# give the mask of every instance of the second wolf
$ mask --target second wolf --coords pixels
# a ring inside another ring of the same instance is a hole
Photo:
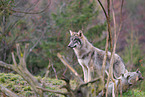
[[[70,38],[70,42],[68,46],[68,47],[73,48],[74,51],[77,57],[79,63],[82,67],[84,75],[84,81],[87,82],[91,80],[92,80],[92,72],[96,72],[94,71],[98,72],[96,73],[100,72],[100,71],[102,67],[103,60],[105,53],[105,51],[99,49],[93,46],[87,39],[83,34],[81,30],[77,33],[78,32],[74,32],[70,31],[71,36]],[[125,73],[126,71],[125,66],[122,60],[119,55],[115,54],[114,57],[113,69],[113,73],[115,77],[119,77],[120,75]],[[109,51],[108,54],[106,62],[106,69],[109,69],[110,63],[111,54]]]

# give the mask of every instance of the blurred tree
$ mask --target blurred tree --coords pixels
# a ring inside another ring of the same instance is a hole
[[[46,30],[44,30],[46,26],[46,23],[42,22],[41,25],[39,25],[40,23],[37,21],[39,21],[42,14],[49,6],[51,2],[49,1],[45,3],[45,5],[47,4],[48,5],[40,8],[39,7],[39,6],[41,2],[38,0],[31,2],[32,1],[22,0],[23,1],[15,0],[1,0],[0,3],[1,8],[0,9],[0,47],[0,51],[1,57],[0,55],[0,60],[10,63],[12,62],[10,52],[14,50],[15,50],[15,43],[27,43],[27,42],[31,43],[31,52],[33,48],[35,48],[40,41],[42,37],[39,36],[44,36],[44,34]],[[37,24],[35,23],[39,23]],[[37,9],[38,8],[40,9]]]

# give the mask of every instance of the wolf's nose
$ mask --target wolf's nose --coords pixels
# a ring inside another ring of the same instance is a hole
[[[68,47],[71,47],[69,44]]]

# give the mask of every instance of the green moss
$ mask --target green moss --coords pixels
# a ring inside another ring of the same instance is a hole
[[[27,91],[25,95],[26,97],[30,97],[33,93],[31,91]]]
[[[12,77],[10,80],[13,81],[18,79],[16,77]]]
[[[5,73],[0,73],[0,76],[3,76],[4,74]]]
[[[21,81],[20,84],[23,85],[27,83],[25,81]]]
[[[2,77],[0,78],[0,82],[5,83],[5,79],[6,78]]]
[[[19,87],[12,87],[12,91],[14,91],[16,93],[22,92],[21,91]]]
[[[128,91],[124,93],[123,92],[123,97],[145,97],[145,92],[141,91],[137,89],[133,89]],[[119,95],[119,97],[120,97],[120,96]]]
[[[26,86],[25,88],[24,86],[24,91],[31,91],[31,87],[30,86]]]
[[[12,88],[14,84],[13,83],[9,83],[7,86],[7,88]]]

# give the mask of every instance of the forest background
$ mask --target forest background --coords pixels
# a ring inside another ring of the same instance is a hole
[[[75,31],[82,30],[84,34],[87,38],[95,47],[105,50],[105,46],[107,33],[107,22],[104,14],[98,3],[94,0],[51,0],[51,4],[49,0],[1,0],[0,5],[0,56],[0,60],[10,64],[12,64],[12,59],[11,52],[16,52],[16,45],[14,44],[20,43],[21,47],[24,48],[25,44],[28,43],[30,44],[30,50],[26,60],[28,69],[33,75],[44,77],[48,66],[51,65],[50,70],[48,77],[53,78],[61,78],[62,74],[67,76],[68,78],[73,79],[73,77],[68,69],[61,62],[58,58],[57,55],[58,52],[65,56],[66,58],[81,76],[83,76],[82,69],[78,62],[73,50],[67,47],[70,37],[69,30]],[[120,32],[118,37],[117,44],[116,53],[120,55],[125,63],[126,67],[129,71],[134,71],[138,68],[142,73],[144,78],[145,74],[145,63],[144,65],[145,59],[145,24],[145,5],[144,7],[145,1],[143,0],[128,0],[124,2],[122,13],[122,28]],[[114,4],[115,13],[116,17],[116,21],[119,25],[120,21],[120,7],[121,3],[120,0],[114,0],[113,4]],[[143,82],[138,84],[140,91],[145,91],[145,81],[141,81]],[[0,72],[8,73],[13,71],[0,67]],[[106,8],[106,0],[102,0],[103,6],[104,4]],[[1,7],[5,5],[5,8]]]

